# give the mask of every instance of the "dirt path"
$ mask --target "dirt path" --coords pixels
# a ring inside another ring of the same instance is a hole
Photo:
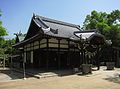
[[[38,79],[33,78],[29,78],[26,80],[19,79],[15,80],[7,81],[0,81],[0,89],[120,89],[120,77],[117,75],[120,74],[120,69],[118,69],[111,71],[107,71],[103,69],[99,71],[94,71],[93,74],[89,75],[81,76],[83,75],[73,75],[61,77],[53,77]]]

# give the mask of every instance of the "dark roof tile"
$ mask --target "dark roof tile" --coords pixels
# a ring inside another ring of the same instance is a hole
[[[78,25],[73,24],[69,23],[56,20],[55,20],[48,18],[36,15],[38,16],[35,17],[35,21],[44,29],[41,29],[45,32],[43,33],[49,35],[53,36],[62,37],[69,38],[73,36],[74,36],[74,33],[73,35],[74,31],[80,31],[80,29]],[[48,29],[49,27],[50,29],[51,30]],[[49,31],[46,31],[47,30]]]

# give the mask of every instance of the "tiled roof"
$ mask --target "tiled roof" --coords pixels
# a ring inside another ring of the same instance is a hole
[[[43,35],[55,37],[61,38],[65,38],[73,40],[80,40],[80,36],[82,36],[83,41],[85,38],[85,40],[87,39],[91,40],[97,37],[98,38],[100,38],[104,40],[104,36],[101,36],[103,35],[97,33],[94,31],[82,31],[80,30],[80,26],[78,25],[73,24],[65,22],[52,19],[36,15],[33,15],[28,31],[26,36],[25,37],[25,38],[22,36],[19,37],[20,41],[23,41],[17,45],[19,45],[25,43],[23,42],[28,42],[29,40],[34,39],[34,35],[36,37],[35,35],[37,35],[37,37]]]
[[[46,34],[52,36],[62,37],[67,38],[73,37],[74,36],[73,32],[74,34],[74,31],[80,31],[80,29],[79,25],[77,25],[69,23],[56,20],[44,17],[36,15],[35,18],[33,18],[36,23],[39,27],[41,27],[44,32],[44,34]]]
[[[91,42],[93,45],[93,43],[97,44],[98,43],[103,44],[105,41],[105,37],[101,34],[96,31],[98,30],[85,30],[87,31],[82,31],[74,32],[74,35],[78,37],[77,40],[78,38],[81,39]]]

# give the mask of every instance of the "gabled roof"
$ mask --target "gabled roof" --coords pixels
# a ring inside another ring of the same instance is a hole
[[[79,38],[76,39],[80,38],[78,39],[82,39],[88,41],[92,44],[104,44],[106,40],[105,41],[105,37],[101,34],[96,31],[98,30],[85,30],[87,31],[82,31],[74,32],[74,35]]]
[[[100,42],[103,43],[105,41],[104,36],[101,36],[103,35],[97,33],[94,31],[82,31],[80,30],[80,26],[78,25],[73,24],[65,22],[52,19],[36,15],[33,15],[28,31],[25,38],[24,39],[24,40],[19,43],[14,45],[14,46],[18,46],[23,45],[36,39],[38,39],[43,36],[46,37],[46,36],[49,37],[63,38],[66,39],[75,40],[79,41],[80,39],[80,37],[81,35],[83,40],[89,39],[91,43],[94,43],[94,41],[96,41],[95,43]],[[97,41],[100,39],[102,41]]]
[[[29,29],[27,33],[27,35],[25,39],[27,39],[31,37],[39,32],[42,32],[40,33],[52,36],[61,37],[65,38],[69,38],[73,36],[74,36],[74,31],[80,31],[80,26],[78,25],[73,24],[65,22],[52,19],[36,15],[35,14],[32,18],[31,23]],[[33,27],[34,24],[34,29]]]

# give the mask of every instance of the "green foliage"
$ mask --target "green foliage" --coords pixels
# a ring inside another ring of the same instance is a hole
[[[0,54],[11,54],[13,49],[12,48],[12,44],[16,43],[15,42],[15,39],[8,39],[10,40],[6,40],[2,41],[2,43],[0,49]]]
[[[7,35],[7,31],[6,30],[2,25],[2,21],[0,21],[0,37]],[[1,12],[0,15],[1,17]]]
[[[101,34],[105,35],[106,39],[111,40],[112,40],[113,44],[113,45],[118,46],[119,46],[120,40],[120,12],[119,10],[115,10],[110,13],[102,12],[92,11],[90,15],[87,15],[85,20],[83,24],[84,24],[83,26],[83,30],[98,29]]]
[[[0,23],[0,42],[1,44],[4,39],[3,36],[7,35],[7,30],[3,27],[2,22],[1,20]],[[1,10],[0,9],[0,18],[2,14]]]
[[[0,36],[4,36],[7,35],[7,31],[6,30],[2,25],[2,21],[0,21]]]
[[[0,48],[0,55],[4,55],[4,49],[2,48]]]
[[[14,39],[10,40],[6,40],[5,41],[4,36],[8,35],[7,32],[7,30],[3,27],[2,22],[1,20],[0,23],[0,55],[6,54],[4,53],[10,54],[12,50],[12,45],[10,44],[14,43]],[[0,9],[0,18],[2,15],[2,13]]]
[[[11,54],[13,49],[12,50],[12,46],[15,42],[15,39],[8,39],[10,40],[5,40],[5,44],[4,42],[3,47],[5,50],[5,54]]]

